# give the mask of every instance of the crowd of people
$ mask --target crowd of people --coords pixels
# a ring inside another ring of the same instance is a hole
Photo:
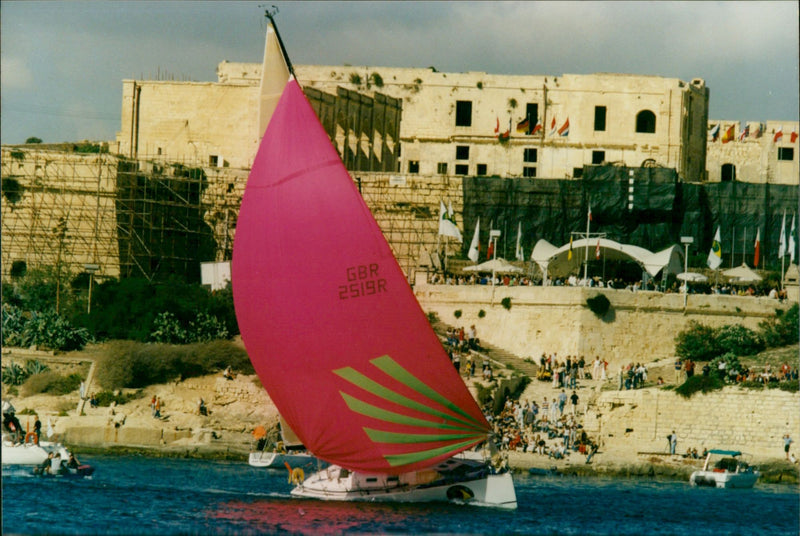
[[[763,383],[784,382],[798,379],[798,367],[793,367],[785,361],[778,370],[773,370],[772,365],[768,363],[761,367],[749,367],[741,364],[739,368],[728,370],[725,360],[720,360],[715,370],[712,370],[711,363],[705,363],[701,368],[702,375],[707,376],[714,374],[727,383],[733,384],[747,382]],[[675,361],[676,383],[681,383],[694,375],[697,364],[690,359],[679,359]]]

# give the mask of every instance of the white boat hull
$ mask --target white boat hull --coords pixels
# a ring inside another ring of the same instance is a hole
[[[315,473],[292,490],[291,494],[296,497],[341,501],[412,502],[453,502],[512,509],[517,508],[517,501],[511,473],[477,475],[472,478],[454,478],[431,471],[419,471],[395,476],[372,474],[352,473],[335,466]]]
[[[3,436],[2,447],[2,466],[20,465],[25,466],[32,466],[39,465],[47,459],[49,454],[59,452],[63,460],[67,460],[69,456],[68,450],[59,443],[55,443],[44,441],[40,441],[38,445],[33,443],[15,444]]]
[[[317,460],[312,455],[299,453],[297,454],[291,454],[272,452],[254,451],[249,454],[248,462],[249,466],[265,468],[277,468],[284,469],[287,462],[291,467],[304,466]]]
[[[690,478],[690,484],[694,486],[704,486],[720,488],[753,488],[760,475],[759,471],[737,472],[732,472],[726,471],[722,472],[714,471],[702,470],[693,472]]]

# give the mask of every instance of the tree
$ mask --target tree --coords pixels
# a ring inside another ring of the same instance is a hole
[[[25,143],[28,144],[41,144],[43,140],[37,137],[30,137],[26,139]]]

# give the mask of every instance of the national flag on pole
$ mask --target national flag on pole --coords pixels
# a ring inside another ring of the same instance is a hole
[[[754,135],[754,139],[755,137],[757,139],[762,137],[764,129],[764,125],[763,124],[759,122],[757,125]]]
[[[554,116],[551,122],[550,130],[550,134],[551,136],[556,134],[556,121],[555,116]]]
[[[591,207],[589,204],[588,209],[588,219],[589,221],[593,221]]]
[[[596,254],[596,259],[600,260],[600,254],[601,250],[600,245],[600,238],[598,238],[595,254]]]
[[[573,256],[573,239],[571,235],[570,240],[568,255],[568,260],[572,260]]]
[[[745,125],[741,130],[739,137],[740,142],[744,140],[745,138],[749,137],[749,125]]]
[[[720,228],[718,225],[712,244],[711,249],[708,256],[707,263],[710,269],[717,269],[722,263],[721,253],[720,234]]]
[[[718,123],[712,127],[710,131],[711,139],[712,142],[716,142],[719,138],[720,124]]]
[[[518,222],[518,231],[516,245],[516,259],[520,261],[524,261],[524,254],[523,249],[521,243],[521,222]]]
[[[790,143],[792,143],[792,144],[796,142],[798,138],[798,134],[795,127],[793,129],[790,135]]]
[[[479,257],[480,246],[479,243],[479,233],[480,221],[478,217],[473,237],[468,254],[468,258],[477,264]]]
[[[779,126],[773,137],[773,142],[776,143],[778,142],[782,139],[783,135],[782,126]]]
[[[526,118],[516,124],[516,131],[522,133],[528,134],[529,133],[530,123],[529,118],[526,117]]]
[[[543,127],[540,119],[539,120],[538,117],[535,125],[529,134],[533,135],[537,133],[543,129]]]
[[[778,258],[783,258],[786,253],[786,238],[785,234],[786,220],[786,211],[784,210],[783,218],[781,228],[780,238],[779,239]]]
[[[460,231],[457,226],[454,219],[454,215],[448,212],[443,202],[441,200],[440,203],[439,235],[448,236],[455,238],[460,242],[462,241],[462,237]]]
[[[734,136],[735,124],[732,124],[726,131],[723,135],[720,141],[724,144],[729,142],[734,139]]]
[[[512,121],[511,117],[509,117],[509,121],[508,130],[505,132],[498,135],[498,139],[501,141],[505,141],[509,140],[510,136]]]
[[[564,124],[559,128],[558,133],[562,137],[570,135],[569,134],[569,118],[567,118]]]
[[[757,231],[757,234],[754,246],[754,267],[758,267],[760,259],[760,227]]]
[[[794,263],[795,259],[795,246],[796,248],[795,235],[796,230],[795,223],[795,214],[793,214],[792,222],[791,224],[791,228],[788,241],[788,245],[790,260],[791,263]]]
[[[488,246],[487,251],[487,260],[491,259],[494,252],[494,243],[491,237],[490,237]]]

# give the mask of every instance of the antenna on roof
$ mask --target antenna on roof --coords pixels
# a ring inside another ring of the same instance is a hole
[[[272,4],[271,9],[267,8],[262,3],[258,6],[264,8],[265,17],[267,18],[274,28],[278,42],[287,65],[289,72],[293,75],[295,75],[294,69],[282,40],[274,19],[274,17],[279,11],[278,7]]]

